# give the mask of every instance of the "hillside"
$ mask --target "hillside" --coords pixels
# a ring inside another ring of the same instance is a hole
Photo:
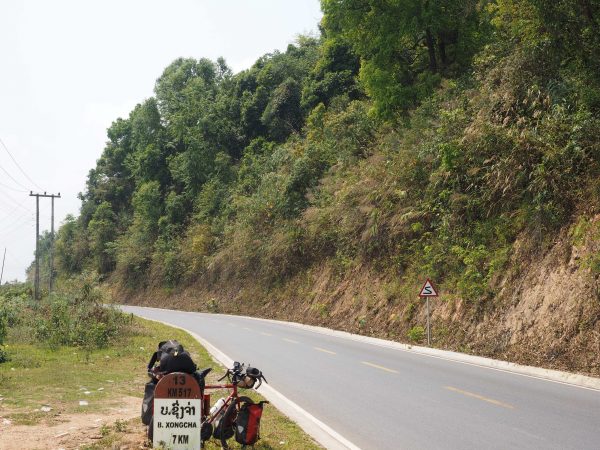
[[[322,0],[324,14],[321,37],[301,37],[285,51],[264,55],[249,69],[234,75],[224,61],[176,59],[157,80],[154,97],[144,100],[124,119],[119,117],[108,130],[107,145],[87,181],[79,217],[69,217],[57,232],[56,259],[58,274],[64,280],[83,272],[95,272],[119,297],[130,302],[290,319],[406,341],[422,341],[425,309],[415,295],[426,276],[436,281],[443,297],[433,303],[433,345],[532,364],[600,375],[600,75],[600,2],[532,0],[393,2]]]

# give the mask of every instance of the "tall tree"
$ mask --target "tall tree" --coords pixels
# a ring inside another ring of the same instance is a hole
[[[339,35],[352,44],[354,51],[362,58],[361,77],[367,90],[374,100],[378,112],[387,117],[392,117],[397,111],[406,111],[430,94],[442,75],[450,75],[467,67],[470,60],[478,46],[479,36],[478,0],[322,0],[324,15],[323,26],[332,39]]]

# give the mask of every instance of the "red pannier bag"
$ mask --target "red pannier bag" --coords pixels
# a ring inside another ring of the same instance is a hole
[[[247,445],[254,445],[260,438],[260,421],[263,410],[263,405],[268,401],[262,401],[258,403],[255,403],[251,401],[245,401],[242,405],[237,415],[235,426],[235,437],[236,441],[244,446]]]

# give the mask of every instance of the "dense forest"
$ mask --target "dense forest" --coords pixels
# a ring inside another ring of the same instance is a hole
[[[88,177],[79,217],[68,217],[56,235],[56,271],[62,279],[93,272],[124,298],[191,308],[288,318],[404,340],[422,338],[422,309],[415,292],[426,276],[435,280],[443,293],[434,334],[435,344],[493,355],[510,351],[518,342],[500,339],[503,330],[481,332],[481,326],[507,308],[502,289],[515,287],[534,261],[544,260],[560,244],[581,248],[577,268],[592,285],[583,296],[576,329],[564,331],[572,341],[580,333],[600,337],[600,304],[597,288],[600,259],[600,0],[322,0],[321,36],[300,36],[288,49],[264,55],[250,68],[234,75],[223,59],[177,59],[157,79],[153,96],[138,104],[127,118],[117,118],[109,128],[107,145]],[[538,363],[560,360],[569,365],[574,343],[559,348],[545,343]],[[578,371],[600,372],[598,356],[579,361]],[[494,348],[473,344],[493,335]],[[514,359],[533,361],[523,351]]]

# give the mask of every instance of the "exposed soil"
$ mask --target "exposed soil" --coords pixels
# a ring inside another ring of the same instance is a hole
[[[590,256],[600,251],[600,242],[592,233],[575,246],[568,231],[564,229],[544,251],[537,249],[528,235],[515,243],[507,270],[493,282],[496,294],[491,300],[475,302],[445,295],[431,302],[433,343],[435,347],[475,354],[526,364],[596,376],[600,376],[600,275],[585,265]],[[294,321],[399,341],[407,341],[407,332],[416,325],[423,325],[426,321],[426,307],[416,297],[419,287],[402,285],[390,293],[389,286],[394,280],[383,276],[373,267],[362,265],[341,273],[326,262],[290,278],[283,286],[272,288],[261,286],[259,280],[217,280],[170,292],[157,289],[135,292],[115,292],[115,298],[133,304],[248,315]],[[592,222],[600,222],[600,214]]]
[[[100,442],[103,436],[101,432],[103,426],[114,427],[116,421],[128,421],[139,417],[140,399],[136,397],[124,397],[118,406],[99,413],[94,412],[79,414],[57,414],[52,411],[47,412],[48,418],[35,425],[14,425],[7,418],[0,417],[0,450],[23,450],[76,449]],[[145,437],[142,423],[138,420],[126,424],[126,432],[120,434],[119,438],[112,448],[121,450],[145,448]],[[6,410],[2,413],[6,415]]]

